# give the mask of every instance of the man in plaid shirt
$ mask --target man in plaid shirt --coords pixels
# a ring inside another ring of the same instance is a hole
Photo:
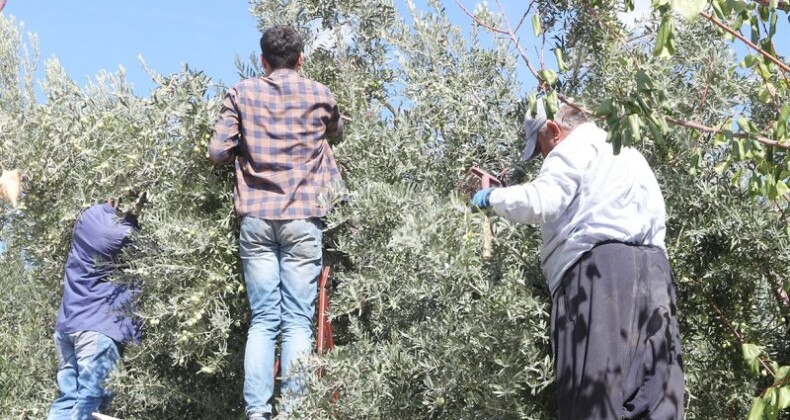
[[[265,31],[261,39],[262,63],[268,76],[241,81],[226,94],[209,148],[209,156],[214,162],[236,165],[234,203],[237,216],[241,218],[240,253],[251,312],[251,320],[246,347],[244,395],[248,419],[267,419],[271,417],[276,339],[282,328],[281,352],[283,411],[288,412],[306,391],[306,371],[298,360],[310,352],[317,286],[316,281],[322,265],[322,225],[320,219],[329,211],[322,198],[332,186],[343,183],[327,138],[338,139],[342,136],[342,122],[336,100],[326,86],[297,74],[303,62],[303,42],[295,30],[286,26],[275,26]]]

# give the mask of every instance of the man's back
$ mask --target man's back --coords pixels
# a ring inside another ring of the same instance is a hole
[[[306,392],[307,377],[300,360],[310,353],[312,334],[311,324],[315,312],[316,282],[322,263],[322,218],[330,208],[323,196],[342,181],[327,138],[339,138],[342,134],[342,123],[337,103],[328,88],[319,83],[299,76],[298,72],[303,63],[303,41],[295,29],[278,24],[266,30],[261,37],[261,62],[268,76],[242,81],[226,94],[209,148],[209,158],[218,163],[235,164],[236,180],[234,199],[236,214],[240,218],[239,251],[251,314],[244,363],[244,390],[245,412],[249,420],[271,419],[275,375],[273,363],[278,335],[280,339],[282,414],[292,410]]]
[[[550,119],[539,111],[524,119],[527,142],[524,153],[525,159],[533,158],[536,149],[545,157],[540,172],[533,182],[511,187],[479,190],[472,202],[480,208],[492,207],[497,214],[517,222],[543,225],[542,265],[552,294],[551,332],[557,378],[557,397],[560,419],[616,419],[627,418],[682,419],[684,383],[681,348],[673,281],[664,243],[665,229],[665,206],[658,183],[647,161],[636,149],[624,148],[616,156],[606,141],[607,133],[589,122],[579,107],[565,106]]]
[[[110,283],[109,277],[114,268],[116,256],[129,241],[128,233],[133,229],[140,229],[135,220],[117,216],[114,208],[108,204],[99,204],[91,207],[83,212],[75,223],[71,248],[66,264],[64,276],[64,294],[57,321],[57,330],[66,333],[81,331],[93,331],[101,333],[119,342],[134,341],[139,340],[139,330],[128,312],[132,291],[130,286]]]
[[[585,252],[602,242],[612,240],[641,245],[664,247],[665,225],[665,208],[662,194],[652,171],[643,156],[635,149],[624,147],[618,155],[613,155],[611,144],[605,142],[606,133],[590,123],[579,127],[551,153],[559,155],[567,166],[564,170],[578,175],[578,189],[572,201],[555,219],[546,221],[542,228],[544,242],[542,253],[544,272],[552,286],[556,287],[562,274]],[[544,165],[557,164],[550,154]]]
[[[664,248],[665,222],[665,211],[663,198],[654,174],[642,155],[634,149],[624,148],[619,155],[614,155],[610,144],[606,143],[606,133],[590,122],[577,127],[546,156],[538,176],[530,183],[506,189],[512,192],[506,193],[495,190],[491,195],[491,203],[497,213],[519,222],[541,224],[543,237],[542,260],[543,270],[552,291],[556,289],[564,272],[584,253],[603,241],[616,241]]]
[[[245,80],[233,87],[227,94],[210,148],[210,157],[217,162],[230,162],[236,159],[237,183],[234,199],[238,216],[249,215],[264,219],[278,220],[320,217],[327,213],[320,205],[319,198],[333,184],[341,182],[339,172],[327,138],[342,135],[342,124],[336,101],[327,87],[317,82],[301,77],[294,69],[278,69],[266,77]]]

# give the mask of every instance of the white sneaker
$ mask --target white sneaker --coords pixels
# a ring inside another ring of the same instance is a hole
[[[95,413],[92,413],[92,417],[97,420],[122,420],[115,417],[110,416],[101,414],[97,412],[93,412]]]

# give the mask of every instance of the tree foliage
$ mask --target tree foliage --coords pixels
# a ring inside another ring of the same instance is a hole
[[[300,29],[308,41],[305,74],[330,86],[348,119],[345,141],[333,146],[349,191],[349,201],[328,218],[326,258],[335,271],[331,313],[338,345],[329,355],[311,360],[318,371],[298,418],[550,419],[556,414],[548,332],[550,301],[538,263],[539,235],[535,228],[494,220],[495,261],[482,259],[482,216],[468,210],[469,168],[479,166],[511,183],[529,180],[538,168],[520,164],[520,120],[535,99],[517,79],[518,62],[530,46],[554,50],[557,67],[530,65],[541,94],[556,102],[571,96],[610,130],[614,148],[633,144],[649,156],[664,191],[669,215],[667,243],[676,279],[687,377],[687,417],[693,419],[776,416],[788,403],[790,303],[784,286],[788,263],[786,181],[787,72],[762,53],[737,56],[725,30],[700,12],[734,28],[754,20],[758,33],[750,41],[782,62],[771,48],[772,29],[786,13],[786,3],[737,1],[654,1],[656,11],[637,27],[625,27],[615,13],[633,6],[630,1],[531,2],[522,19],[480,6],[469,12],[469,22],[451,22],[444,9],[465,4],[406,4],[404,15],[390,0],[310,0],[286,2],[251,1],[261,27],[284,22]],[[188,68],[168,76],[149,71],[157,85],[146,98],[134,94],[120,71],[100,74],[87,87],[78,87],[54,59],[47,62],[41,102],[34,97],[35,39],[24,42],[19,24],[0,16],[0,143],[0,166],[24,168],[26,189],[19,210],[3,209],[1,276],[0,335],[0,411],[8,418],[40,418],[56,394],[51,338],[71,227],[80,210],[130,187],[148,187],[154,199],[141,220],[143,228],[115,281],[138,281],[143,289],[138,310],[145,324],[142,344],[127,349],[123,371],[114,379],[116,415],[126,418],[242,418],[242,359],[248,316],[237,256],[236,229],[230,194],[234,174],[205,160],[207,142],[223,90],[202,73]],[[246,77],[260,74],[257,64],[241,62],[240,73]],[[523,34],[519,20],[533,24],[529,36]]]

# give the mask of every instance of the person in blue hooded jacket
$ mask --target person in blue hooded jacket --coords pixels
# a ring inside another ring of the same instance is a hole
[[[140,229],[137,217],[145,199],[145,194],[141,194],[128,210],[122,210],[118,199],[91,206],[82,212],[75,223],[70,251],[65,266],[63,297],[58,314],[54,336],[58,361],[57,380],[60,395],[52,404],[48,420],[76,420],[91,419],[91,413],[107,407],[111,399],[111,394],[106,388],[104,383],[120,362],[125,344],[136,342],[140,340],[140,325],[133,315],[133,308],[136,291],[136,285],[111,282],[110,277],[116,267],[120,251],[132,242],[131,233]]]

